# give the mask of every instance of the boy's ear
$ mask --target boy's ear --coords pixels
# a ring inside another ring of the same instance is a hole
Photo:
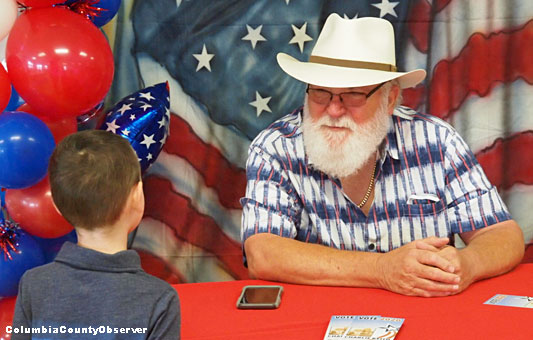
[[[142,180],[138,180],[140,181],[136,184],[135,193],[136,191],[136,195],[140,195],[144,196],[143,193],[143,184]]]
[[[144,200],[143,185],[142,180],[139,180],[139,181],[135,186],[133,189],[132,193],[132,197],[134,204],[142,204],[142,205],[144,209]]]

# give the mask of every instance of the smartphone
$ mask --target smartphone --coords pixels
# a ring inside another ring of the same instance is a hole
[[[241,294],[237,302],[237,308],[244,309],[274,309],[279,307],[281,300],[281,296],[283,292],[283,287],[281,286],[269,285],[271,286],[247,286],[243,287]]]

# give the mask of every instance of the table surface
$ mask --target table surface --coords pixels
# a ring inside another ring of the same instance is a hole
[[[332,315],[378,315],[405,319],[396,339],[533,339],[533,309],[487,305],[483,303],[497,294],[533,296],[533,264],[522,264],[511,272],[501,276],[475,283],[462,293],[454,296],[434,298],[409,297],[378,289],[311,286],[287,284],[283,283],[284,291],[280,308],[273,310],[241,310],[236,308],[236,302],[243,287],[247,285],[264,284],[280,284],[272,282],[253,280],[173,285],[180,296],[182,317],[182,340],[193,339],[292,339],[319,340],[323,339]]]

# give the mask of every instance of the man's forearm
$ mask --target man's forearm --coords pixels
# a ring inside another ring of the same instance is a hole
[[[454,268],[451,262],[439,255],[434,251],[447,243],[447,238],[432,237],[411,242],[388,253],[376,253],[339,250],[320,245],[306,243],[269,234],[256,234],[247,239],[244,244],[250,273],[254,278],[301,284],[382,288],[405,295],[432,296],[443,296],[453,294],[458,290],[459,275],[453,273]],[[426,246],[421,247],[420,242]],[[432,249],[420,249],[429,247]]]
[[[259,279],[301,284],[339,286],[378,287],[378,276],[376,264],[377,258],[382,254],[351,251],[344,251],[320,245],[306,243],[269,234],[256,234],[245,241],[245,248],[249,270],[251,275]]]
[[[467,269],[472,277],[473,281],[476,281],[505,273],[512,269],[521,261],[524,251],[524,243],[523,234],[519,226],[513,220],[509,220],[490,227],[485,231],[479,230],[478,234],[468,238],[468,233],[466,236],[467,247],[459,251],[466,266],[463,270]]]

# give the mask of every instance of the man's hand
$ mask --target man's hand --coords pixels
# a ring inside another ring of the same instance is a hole
[[[464,256],[461,251],[454,247],[446,245],[436,253],[450,262],[454,267],[454,273],[458,275],[460,278],[458,291],[456,293],[460,292],[467,288],[469,285],[473,283],[474,279],[471,275],[472,271],[467,269],[467,262],[464,258]]]
[[[381,256],[377,262],[380,273],[380,285],[384,288],[402,294],[428,297],[437,296],[444,296],[456,294],[460,289],[459,284],[462,278],[456,272],[457,270],[456,265],[460,266],[460,262],[456,256],[452,255],[451,251],[445,249],[453,247],[444,247],[449,242],[448,238],[429,237],[429,238],[414,241]]]

